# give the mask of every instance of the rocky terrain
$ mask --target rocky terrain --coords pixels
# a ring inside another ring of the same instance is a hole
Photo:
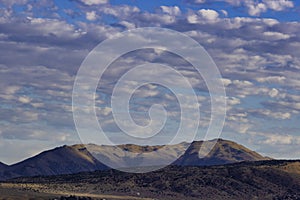
[[[234,199],[238,200],[243,199],[264,199],[277,200],[300,199],[300,161],[272,160],[268,161],[242,162],[241,163],[213,166],[170,166],[161,170],[149,173],[139,174],[126,173],[114,170],[108,170],[92,172],[87,172],[70,175],[48,176],[49,177],[42,176],[26,178],[19,178],[7,181],[1,184],[14,184],[18,186],[23,186],[24,190],[34,191],[38,194],[42,193],[82,196],[86,196],[95,199],[99,199],[100,195],[107,195],[105,199],[114,199],[113,197],[121,198],[127,196],[125,199],[155,199],[174,200],[185,199],[189,200],[210,199],[220,199],[225,200]]]

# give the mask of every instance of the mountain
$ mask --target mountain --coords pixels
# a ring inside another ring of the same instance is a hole
[[[101,163],[96,159],[81,145],[65,146],[67,145],[43,152],[38,155],[13,165],[9,166],[0,172],[0,178],[4,179],[23,176],[50,175],[65,174],[70,174],[85,171],[93,171],[103,169],[107,169],[107,167]]]
[[[203,144],[203,141],[197,142],[193,142],[187,150],[184,155],[183,155],[173,164],[183,166],[195,166],[216,165],[220,165],[233,163],[245,161],[253,161],[268,160],[271,158],[264,157],[254,151],[252,151],[245,147],[234,142],[222,139],[218,139],[217,143],[215,140],[208,141]],[[209,147],[214,144],[214,146],[205,157],[199,155],[200,148],[203,148],[205,153],[205,146]]]
[[[155,165],[159,166],[164,164],[164,159],[161,159],[162,157],[171,160],[176,160],[172,165],[189,166],[220,165],[245,161],[250,161],[269,160],[270,158],[265,157],[245,147],[234,142],[221,139],[202,142],[204,141],[195,141],[188,147],[189,143],[182,143],[175,145],[170,145],[166,146],[162,149],[163,146],[140,146],[132,144],[120,145],[116,149],[116,146],[108,146],[86,145],[87,148],[95,158],[99,158],[101,160],[105,160],[111,166],[148,166]],[[205,156],[201,156],[201,152],[205,154],[205,150],[213,144],[214,146],[211,151]],[[181,154],[187,147],[187,151],[182,155]],[[128,152],[137,154],[134,156],[126,152]],[[158,153],[157,149],[161,149]],[[200,149],[204,149],[204,151],[200,151]],[[154,151],[154,154],[149,153]],[[177,161],[176,158],[180,158]]]
[[[211,166],[170,166],[155,172],[136,174],[120,172],[115,170],[110,170],[82,173],[70,175],[65,175],[45,177],[21,178],[9,181],[9,183],[25,185],[29,188],[31,184],[35,188],[41,188],[39,192],[70,194],[85,194],[85,196],[107,194],[123,196],[137,196],[129,199],[153,199],[176,200],[182,199],[189,200],[207,199],[224,200],[256,199],[273,200],[295,200],[300,199],[300,160],[296,161],[278,160],[263,161],[245,162],[225,165]]]
[[[0,162],[0,170],[3,170],[7,168],[9,166],[5,164],[1,162]]]
[[[243,146],[233,142],[219,139],[218,141],[197,142],[193,142],[183,155],[179,154],[187,148],[188,143],[181,143],[176,145],[156,146],[141,146],[130,144],[116,146],[98,145],[93,144],[81,145],[64,146],[43,152],[38,155],[13,165],[0,169],[0,180],[23,176],[51,175],[66,174],[71,174],[86,171],[91,171],[108,169],[107,166],[100,162],[104,160],[106,164],[109,163],[109,166],[128,166],[133,168],[142,167],[147,167],[163,165],[164,157],[173,160],[179,157],[179,159],[173,163],[173,165],[186,166],[220,165],[244,161],[251,161],[266,160],[268,159],[250,150]],[[216,144],[212,150],[207,156],[203,158],[199,156],[200,148],[216,142]],[[161,151],[156,151],[161,148],[164,147]],[[134,155],[130,154],[132,151]]]

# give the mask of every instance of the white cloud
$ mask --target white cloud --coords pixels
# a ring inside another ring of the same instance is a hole
[[[268,93],[270,97],[274,98],[275,97],[279,94],[279,91],[277,89],[273,88],[273,89],[268,92],[270,93]]]
[[[228,12],[225,10],[221,10],[221,13],[226,17],[228,17]]]
[[[192,24],[199,24],[214,23],[218,21],[219,19],[219,14],[215,10],[209,9],[201,9],[194,13],[190,13],[187,17],[188,22]]]
[[[226,120],[228,120],[233,121],[228,123],[230,123],[234,122],[235,123],[244,123],[244,124],[248,123],[248,118],[247,120],[248,114],[244,112],[245,113],[232,113],[228,114]]]
[[[287,0],[264,0],[260,1],[254,0],[213,0],[211,1],[220,2],[225,2],[234,6],[239,6],[237,7],[245,6],[248,11],[249,14],[253,16],[258,16],[262,13],[267,11],[268,9],[278,11],[282,11],[287,9],[288,8],[292,8],[295,6],[294,5],[293,1]],[[193,0],[193,3],[200,4],[202,4],[206,2],[205,0]]]
[[[198,11],[198,13],[201,17],[209,22],[216,22],[218,19],[219,15],[215,10],[207,9],[202,9]]]
[[[222,81],[225,87],[226,87],[231,84],[232,84],[232,81],[230,79],[222,78]]]
[[[108,0],[80,0],[81,2],[85,4],[90,6],[91,5],[95,5],[104,4],[108,3]]]
[[[263,83],[285,83],[283,82],[287,79],[283,76],[265,76],[267,77],[262,77],[256,78],[257,81]]]
[[[285,10],[285,9],[294,7],[294,5],[292,1],[288,0],[262,0],[262,3],[261,1],[251,0],[223,0],[230,4],[236,6],[244,5],[248,10],[248,13],[253,16],[258,16],[262,13],[267,11],[269,9],[277,11],[280,11]]]
[[[197,15],[193,14],[188,16],[187,17],[187,21],[192,24],[194,24],[198,23],[198,19]]]
[[[280,23],[279,22],[278,20],[269,18],[270,19],[266,18],[263,18],[265,19],[262,19],[264,23],[268,25],[269,26],[273,26]]]
[[[103,107],[105,108],[100,108],[98,109],[101,115],[107,116],[111,114],[112,110],[110,107]]]
[[[19,100],[18,98],[19,102],[26,104],[30,103],[31,101],[31,99],[29,97],[25,96],[21,96],[20,98],[19,96]]]
[[[266,140],[261,142],[264,144],[273,144],[271,145],[278,144],[276,145],[280,144],[287,145],[292,144],[293,140],[294,142],[294,137],[290,135],[278,135],[272,134],[274,135],[265,135],[266,139]]]
[[[15,94],[15,92],[16,92],[22,87],[16,86],[9,86],[5,88],[4,89],[5,93],[8,94]]]
[[[233,83],[234,85],[240,88],[243,88],[253,86],[253,83],[249,82],[251,81],[243,80],[234,80]]]
[[[132,29],[136,28],[136,25],[133,23],[131,23],[127,21],[121,21],[120,24],[124,26],[128,29]]]
[[[235,97],[230,97],[232,98],[227,98],[227,104],[231,106],[233,105],[237,105],[241,103],[240,99],[239,99]]]
[[[92,21],[96,20],[97,19],[97,15],[95,11],[90,11],[92,12],[87,12],[86,15],[86,19]]]
[[[285,8],[290,8],[294,7],[294,5],[293,1],[287,0],[263,0],[263,1],[266,5],[269,8],[276,11],[281,11],[287,9]]]
[[[1,0],[1,4],[2,3],[10,7],[11,6],[16,4],[19,5],[24,5],[29,1],[27,0]]]
[[[181,15],[181,11],[179,7],[177,6],[170,7],[166,6],[162,6],[159,8],[161,8],[163,12],[173,16],[177,16]]]
[[[248,131],[252,126],[251,124],[245,123],[240,123],[243,122],[238,120],[235,124],[234,122],[228,124],[229,127],[235,131],[242,134],[246,134]],[[239,118],[233,118],[236,119],[241,119]],[[232,117],[231,119],[233,119]]]
[[[267,31],[269,32],[265,32],[262,34],[268,38],[266,39],[276,40],[280,40],[289,39],[290,37],[290,35],[278,32],[271,32]]]
[[[259,4],[249,4],[247,5],[249,10],[248,11],[250,15],[255,16],[259,16],[262,12],[266,12],[267,8],[267,6],[266,5],[262,3],[257,3]]]
[[[262,109],[256,109],[254,110],[248,110],[248,112],[252,114],[254,116],[259,117],[263,117],[263,118],[267,117],[277,119],[283,120],[290,119],[292,115],[290,114],[292,113],[286,112],[277,112],[272,110]]]

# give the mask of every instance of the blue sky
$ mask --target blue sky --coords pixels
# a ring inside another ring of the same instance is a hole
[[[0,86],[0,161],[7,163],[14,163],[44,150],[65,144],[81,143],[75,128],[72,113],[72,90],[77,71],[85,58],[94,47],[112,35],[135,28],[144,27],[159,27],[172,29],[190,36],[205,48],[219,68],[226,91],[227,99],[227,117],[221,137],[235,141],[268,156],[278,158],[300,158],[300,152],[300,34],[300,1],[275,0],[192,0],[156,1],[134,0],[50,0],[35,1],[31,0],[0,0]],[[114,63],[112,71],[108,71],[103,81],[104,85],[97,90],[97,115],[113,141],[117,141],[121,134],[112,119],[110,103],[111,87],[126,67],[149,62],[167,63],[182,70],[188,78],[192,80],[201,105],[200,109],[202,118],[197,139],[201,140],[209,119],[210,105],[207,89],[201,80],[193,80],[195,75],[188,65],[171,54],[145,50],[123,56]],[[135,94],[137,99],[132,101],[132,116],[136,118],[136,123],[147,124],[147,110],[152,104],[163,103],[171,114],[166,128],[171,134],[178,125],[178,108],[173,96],[165,89],[149,85],[141,89]]]

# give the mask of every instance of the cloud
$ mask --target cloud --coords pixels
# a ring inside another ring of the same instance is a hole
[[[253,4],[255,3],[250,3],[245,5],[248,7],[248,13],[252,16],[259,16],[262,12],[266,12],[267,10],[267,6],[263,3]]]
[[[25,96],[21,96],[20,98],[19,96],[19,100],[18,98],[19,102],[26,104],[30,103],[31,101],[31,99],[30,98]]]
[[[1,3],[9,7],[13,6],[14,5],[24,5],[30,0],[2,0]]]
[[[277,112],[273,110],[271,111],[272,110],[261,109],[257,109],[255,110],[250,110],[247,112],[253,115],[253,116],[260,117],[262,118],[267,117],[271,118],[284,120],[292,118],[291,117],[291,113],[285,112]]]
[[[294,7],[294,5],[293,1],[287,0],[263,0],[263,1],[267,6],[269,8],[276,11],[281,11],[287,9],[285,8],[290,8]]]
[[[272,91],[271,89],[269,93],[268,93],[270,97],[274,98],[275,97],[279,94],[279,91],[277,89],[273,88],[272,87]]]
[[[293,1],[287,0],[262,0],[258,1],[254,0],[212,0],[215,2],[225,2],[233,6],[238,7],[244,6],[247,10],[249,14],[250,15],[254,16],[258,16],[262,13],[269,11],[267,10],[281,11],[285,10],[289,8],[293,8],[295,6],[294,5]],[[204,0],[188,0],[187,2],[196,4],[200,4],[211,3]]]
[[[199,15],[208,21],[211,22],[211,21],[214,22],[218,19],[219,14],[214,10],[208,9],[202,9],[198,11]]]
[[[108,0],[80,0],[81,2],[89,6],[93,5],[97,5],[104,4],[108,3]]]
[[[92,21],[96,20],[97,18],[96,12],[94,11],[90,11],[92,12],[87,12],[86,15],[86,19]]]
[[[299,78],[300,62],[300,50],[299,22],[286,22],[279,19],[251,17],[233,17],[232,8],[227,8],[228,13],[222,10],[211,1],[198,0],[193,2],[202,4],[200,10],[190,10],[185,7],[171,6],[160,6],[153,11],[147,11],[131,5],[112,5],[105,1],[82,0],[80,4],[71,4],[77,8],[71,13],[54,5],[41,10],[51,10],[51,14],[34,11],[35,4],[29,4],[33,7],[19,14],[13,9],[6,9],[0,20],[0,61],[0,79],[1,121],[6,124],[1,126],[2,136],[5,140],[48,141],[66,143],[77,137],[72,118],[71,98],[73,82],[78,69],[88,52],[100,42],[117,33],[132,28],[149,26],[170,28],[189,35],[203,46],[215,61],[223,76],[222,80],[227,89],[227,120],[224,130],[250,137],[253,131],[261,132],[265,134],[271,133],[282,134],[271,128],[282,126],[282,133],[299,132],[299,126],[295,124],[300,112],[299,96],[300,84]],[[143,51],[138,51],[119,59],[106,74],[101,83],[104,88],[99,88],[97,99],[97,114],[108,131],[120,131],[112,119],[109,96],[117,79],[131,67],[147,62],[168,63],[187,77],[195,88],[201,104],[201,128],[208,125],[210,102],[205,82],[195,74],[195,70],[181,59],[163,51]],[[179,114],[175,96],[161,89],[144,87],[136,91],[132,116],[141,124],[146,123],[149,106],[158,103],[166,106],[173,121],[169,127],[171,131],[175,130],[172,123],[177,121]],[[228,5],[240,6],[252,15],[258,16],[265,12],[267,16],[269,11],[284,11],[295,6],[291,1],[277,1],[227,0]],[[272,148],[280,138],[270,136],[267,147]],[[5,1],[6,5],[17,3],[25,5],[25,1]],[[287,149],[288,141],[284,141],[281,147]],[[210,3],[209,10],[205,3]],[[295,130],[289,130],[292,125]],[[142,101],[141,98],[149,100]]]
[[[267,37],[265,38],[272,40],[283,40],[288,39],[291,37],[287,34],[285,34],[277,32],[268,32],[270,31],[262,33]]]
[[[273,144],[277,145],[280,144],[288,145],[292,144],[292,143],[295,139],[293,136],[289,135],[266,135],[267,139],[264,141],[261,142],[264,144],[270,144],[275,145]],[[299,137],[298,140],[300,139]]]
[[[228,17],[228,12],[225,10],[221,10],[221,14],[222,13],[224,17]]]
[[[281,76],[263,76],[265,77],[260,77],[256,78],[257,81],[263,83],[272,83],[283,84],[285,82],[286,78],[287,77]]]
[[[166,13],[173,16],[177,16],[181,15],[181,11],[179,7],[177,6],[170,7],[166,6],[160,6],[161,9],[163,13]]]
[[[219,19],[219,14],[215,10],[209,9],[201,9],[194,13],[190,13],[188,17],[187,18],[188,22],[192,24],[197,24],[197,23],[201,24],[210,23],[214,23],[218,21]]]

